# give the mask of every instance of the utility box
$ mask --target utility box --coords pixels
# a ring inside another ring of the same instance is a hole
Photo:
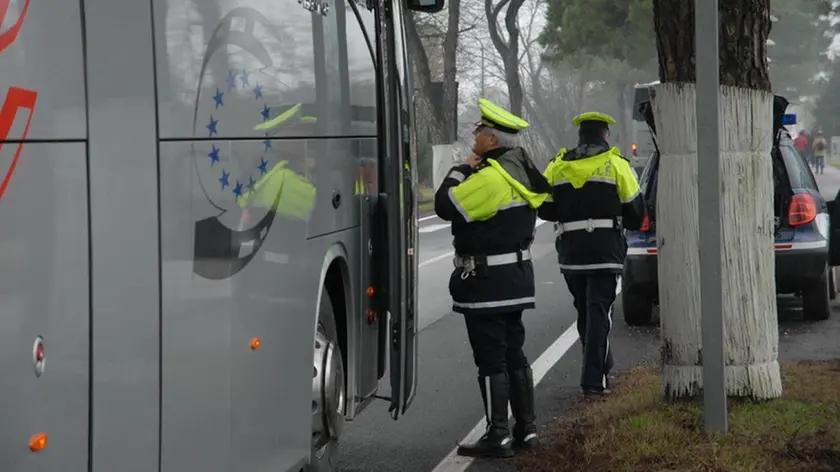
[[[437,190],[448,172],[458,160],[456,156],[455,146],[451,144],[433,145],[433,185],[435,190]]]
[[[832,136],[830,139],[830,156],[836,158],[840,158],[840,136]]]

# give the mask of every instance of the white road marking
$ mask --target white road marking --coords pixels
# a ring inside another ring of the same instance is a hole
[[[449,222],[444,224],[434,224],[426,226],[419,228],[419,233],[428,233],[451,227],[450,226]]]
[[[421,222],[436,218],[438,218],[438,216],[433,214],[433,215],[426,216],[418,219],[418,222]]]
[[[531,364],[535,386],[540,383],[548,372],[571,348],[579,339],[575,322],[543,352],[535,362]],[[431,472],[464,472],[473,463],[473,458],[458,456],[456,446]],[[460,443],[465,444],[475,442],[484,434],[486,426],[485,420],[481,419]],[[617,295],[621,293],[621,278],[619,277],[616,291]],[[509,417],[512,417],[512,412],[509,407]]]
[[[441,260],[445,259],[454,255],[454,251],[451,251],[434,257],[428,260],[421,262],[418,267],[422,267],[421,268],[425,266]]]

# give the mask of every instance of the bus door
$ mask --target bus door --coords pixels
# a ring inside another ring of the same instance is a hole
[[[389,319],[387,336],[391,383],[391,404],[389,410],[394,420],[404,413],[415,396],[417,376],[417,276],[416,243],[417,239],[415,154],[410,142],[410,93],[403,21],[403,9],[400,1],[379,2],[379,12],[383,20],[378,23],[385,29],[379,35],[380,56],[385,59],[379,69],[384,118],[380,123],[380,136],[384,136],[379,156],[380,183],[378,243],[373,247],[377,262],[381,264],[378,272],[383,306],[379,313],[387,313]]]

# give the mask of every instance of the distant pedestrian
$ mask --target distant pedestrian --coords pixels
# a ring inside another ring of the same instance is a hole
[[[815,169],[817,174],[824,174],[825,160],[827,145],[826,141],[821,130],[818,130],[814,139],[812,147],[815,163]]]
[[[795,147],[801,156],[807,160],[810,166],[809,150],[810,148],[808,138],[804,130],[801,130],[798,135],[793,142]]]

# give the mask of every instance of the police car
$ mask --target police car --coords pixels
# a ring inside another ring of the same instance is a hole
[[[774,179],[775,253],[776,289],[779,294],[797,294],[802,300],[804,317],[809,320],[825,320],[830,316],[829,300],[836,296],[834,272],[829,265],[829,216],[827,203],[820,193],[810,168],[794,147],[790,134],[784,126],[795,123],[795,115],[784,115],[788,101],[776,95],[774,107],[774,146],[771,153]],[[630,325],[644,325],[652,323],[652,308],[658,301],[657,248],[655,209],[660,156],[657,150],[646,165],[640,177],[640,186],[646,197],[647,213],[640,231],[626,231],[628,250],[622,282],[622,304],[625,321]],[[654,136],[656,132],[649,101],[640,105]]]

